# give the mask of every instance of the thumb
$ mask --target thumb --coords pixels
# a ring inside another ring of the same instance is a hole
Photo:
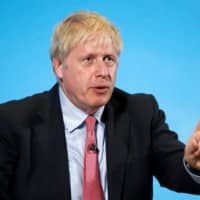
[[[195,129],[195,133],[197,131],[200,131],[200,121],[199,121]]]

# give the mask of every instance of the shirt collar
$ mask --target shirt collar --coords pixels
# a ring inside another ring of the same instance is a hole
[[[64,122],[65,129],[67,129],[69,133],[71,133],[77,128],[81,125],[82,125],[86,118],[87,118],[88,114],[87,114],[74,105],[64,93],[61,87],[59,85],[59,95],[61,106],[62,113]],[[94,115],[94,116],[100,124],[101,120],[101,119],[104,109],[105,106],[101,106]]]

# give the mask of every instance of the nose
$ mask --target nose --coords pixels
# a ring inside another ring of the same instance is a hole
[[[110,72],[109,74],[109,68],[103,60],[99,61],[96,63],[96,76],[99,77],[105,78],[109,77]]]

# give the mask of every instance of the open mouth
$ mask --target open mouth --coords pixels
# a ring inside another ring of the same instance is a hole
[[[104,93],[108,92],[109,88],[109,87],[104,86],[100,86],[98,87],[94,87],[95,92],[100,94],[104,94]]]

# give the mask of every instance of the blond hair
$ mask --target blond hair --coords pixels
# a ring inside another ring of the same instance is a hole
[[[96,39],[98,37],[99,42],[108,40],[112,42],[113,46],[118,54],[119,55],[121,51],[122,46],[122,42],[120,34],[116,27],[109,21],[104,17],[100,15],[95,12],[82,11],[73,14],[60,23],[55,29],[53,35],[51,44],[50,53],[51,60],[56,57],[60,62],[64,62],[64,60],[67,56],[71,50],[73,48],[77,45],[82,42],[86,42],[90,38],[92,37]]]

